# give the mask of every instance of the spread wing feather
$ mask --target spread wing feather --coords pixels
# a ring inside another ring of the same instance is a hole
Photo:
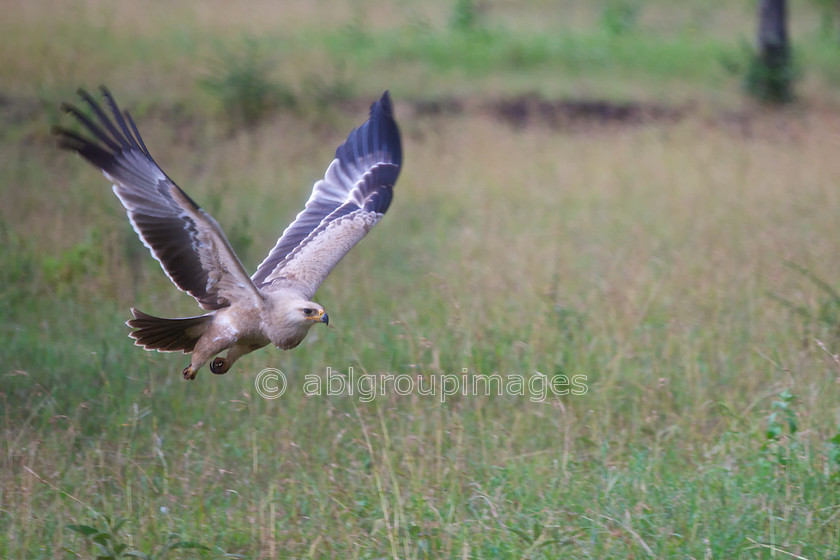
[[[216,221],[203,210],[158,167],[143,142],[133,120],[127,112],[122,114],[108,90],[103,87],[101,91],[111,113],[110,117],[88,93],[80,89],[79,94],[92,111],[93,119],[72,105],[63,105],[64,110],[73,115],[93,137],[86,137],[64,127],[54,127],[60,147],[76,152],[103,172],[114,184],[113,189],[125,208],[134,229],[177,287],[193,296],[204,309],[213,310],[226,307],[237,298],[261,297]]]
[[[386,212],[392,199],[394,186],[400,171],[402,156],[400,134],[394,119],[390,99],[387,90],[380,99],[372,105],[368,121],[350,133],[347,139],[338,149],[323,178],[316,183],[304,209],[286,229],[275,246],[252,277],[254,284],[262,289],[293,287],[310,299],[329,273],[349,250],[364,237]]]

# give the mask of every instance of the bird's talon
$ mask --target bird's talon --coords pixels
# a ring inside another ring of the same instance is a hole
[[[197,374],[197,371],[193,369],[192,365],[191,364],[184,368],[184,369],[182,373],[185,380],[194,380]]]
[[[210,367],[212,373],[219,375],[226,373],[227,370],[225,369],[226,361],[224,358],[217,357],[211,362]]]

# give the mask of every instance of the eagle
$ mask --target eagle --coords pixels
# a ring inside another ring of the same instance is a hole
[[[191,361],[182,371],[184,379],[193,380],[200,368],[209,361],[213,374],[225,374],[239,357],[270,344],[285,350],[297,347],[316,323],[330,324],[324,307],[310,299],[337,263],[378,223],[389,207],[402,162],[401,138],[387,90],[370,108],[369,120],[353,130],[337,150],[323,178],[316,182],[304,207],[250,277],[216,220],[199,206],[163,172],[152,157],[128,112],[121,111],[108,89],[103,86],[99,89],[107,110],[82,88],[77,93],[90,110],[86,112],[71,104],[61,104],[61,109],[74,117],[87,132],[87,136],[60,125],[52,128],[59,147],[76,153],[103,172],[126,211],[133,228],[173,283],[181,290],[194,297],[206,314],[182,318],[160,318],[132,308],[130,337],[147,350],[191,354]],[[216,356],[227,350],[226,357]]]

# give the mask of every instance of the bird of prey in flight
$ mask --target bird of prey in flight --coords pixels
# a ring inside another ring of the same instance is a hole
[[[175,285],[195,298],[207,313],[200,316],[170,319],[151,316],[132,307],[133,319],[127,321],[136,344],[150,350],[191,352],[191,363],[182,371],[185,379],[194,379],[200,367],[213,357],[209,367],[214,374],[225,374],[238,358],[270,343],[284,350],[296,347],[315,323],[329,323],[325,308],[311,300],[320,284],[345,254],[368,233],[388,209],[402,162],[401,139],[387,90],[371,107],[369,120],[354,130],[337,150],[322,179],[317,181],[304,208],[289,226],[250,278],[216,220],[203,210],[158,167],[147,149],[130,114],[121,111],[108,90],[100,88],[108,110],[102,108],[93,97],[81,89],[78,94],[89,108],[88,113],[66,103],[61,109],[74,116],[87,131],[87,136],[61,126],[52,128],[61,148],[74,151],[103,172],[124,207],[135,231]],[[226,357],[216,356],[227,349]]]

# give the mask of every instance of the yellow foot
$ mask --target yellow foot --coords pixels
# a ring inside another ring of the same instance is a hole
[[[218,357],[211,362],[210,367],[212,373],[219,375],[225,374],[228,371],[226,359]]]
[[[184,368],[184,369],[182,373],[185,380],[194,380],[197,374],[197,370],[193,368],[191,364]]]

